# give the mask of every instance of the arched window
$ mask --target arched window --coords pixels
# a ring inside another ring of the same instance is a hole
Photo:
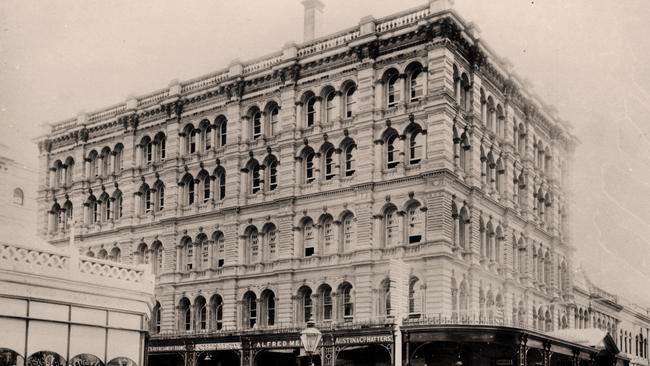
[[[385,137],[386,153],[386,168],[389,169],[395,168],[399,163],[399,147],[398,149],[399,138],[398,134],[394,131],[390,131],[392,132],[387,133]]]
[[[400,91],[398,86],[399,76],[398,71],[392,69],[387,72],[386,77],[386,97],[387,107],[390,108],[395,106],[399,103],[400,99]]]
[[[210,251],[209,242],[206,234],[202,233],[196,236],[196,249],[201,252],[196,254],[200,255],[197,262],[197,270],[206,269],[210,267]]]
[[[255,194],[256,193],[260,191],[262,187],[261,182],[262,182],[260,174],[260,169],[261,169],[259,164],[256,163],[252,165],[251,172],[251,193]]]
[[[342,314],[344,321],[352,321],[354,313],[354,306],[352,296],[352,285],[346,282],[345,282],[339,286],[338,293],[338,298],[340,299],[341,309],[340,314]]]
[[[277,169],[278,163],[276,159],[271,159],[268,163],[267,167],[268,175],[268,190],[270,191],[274,191],[277,187],[278,183],[277,176]]]
[[[302,237],[304,245],[304,252],[305,258],[316,254],[316,241],[314,233],[314,227],[313,222],[311,218],[307,217],[308,218],[303,219],[302,228]]]
[[[136,257],[136,263],[139,264],[148,264],[149,262],[149,251],[147,245],[144,243],[140,243],[137,250]]]
[[[64,178],[63,176],[64,184],[67,186],[72,184],[74,175],[73,176],[74,168],[74,160],[71,156],[66,159],[64,166],[65,166],[64,172],[65,172]],[[117,151],[113,151],[112,154],[116,156]]]
[[[203,203],[208,203],[206,202],[210,201],[211,195],[211,180],[210,178],[207,174],[201,177],[202,185],[202,192],[203,200],[202,198]]]
[[[320,221],[321,241],[323,245],[323,253],[327,254],[335,252],[336,250],[334,243],[334,227],[333,220],[332,216],[328,214],[321,215]]]
[[[256,140],[263,136],[263,130],[262,115],[260,111],[258,110],[253,110],[250,116],[252,125],[251,126],[252,140]]]
[[[210,302],[211,306],[211,319],[212,323],[210,327],[212,329],[220,330],[223,326],[223,298],[219,295],[213,295]]]
[[[154,137],[154,141],[157,147],[156,152],[156,161],[161,162],[159,161],[164,161],[166,158],[166,137],[164,133],[160,132]]]
[[[312,301],[312,289],[306,286],[304,286],[299,289],[298,294],[298,299],[302,316],[302,321],[306,322],[312,319],[313,304]]]
[[[466,250],[470,249],[471,245],[471,233],[469,229],[470,220],[468,211],[466,207],[462,207],[460,211],[459,216],[459,246]]]
[[[268,109],[269,120],[270,132],[271,136],[274,136],[278,134],[279,130],[279,109],[277,105],[273,103]]]
[[[145,184],[142,185],[141,191],[143,199],[142,203],[143,205],[141,211],[143,213],[149,213],[153,210],[154,200],[153,193],[149,186]]]
[[[89,154],[87,159],[86,160],[88,163],[88,179],[92,179],[98,176],[99,176],[98,161],[99,163],[98,153],[94,150],[92,150]]]
[[[111,164],[111,155],[110,148],[106,147],[102,149],[101,158],[101,167],[102,165],[101,174],[102,176],[106,176],[110,174],[111,168],[110,170]],[[61,177],[61,183],[65,177]]]
[[[215,184],[216,188],[215,197],[216,200],[224,200],[226,195],[226,177],[225,170],[221,167],[217,167],[214,174],[215,176]]]
[[[204,124],[202,124],[201,132],[203,144],[202,145],[203,151],[205,152],[209,151],[212,147],[212,129],[210,123],[206,120]]]
[[[356,145],[352,142],[347,144],[343,150],[344,154],[344,175],[347,177],[352,176],[355,172],[355,163],[354,152],[356,149]]]
[[[194,261],[194,244],[190,237],[186,237],[182,240],[183,254],[183,258],[182,262],[184,265],[184,271],[190,271],[193,269]]]
[[[161,306],[160,304],[157,300],[152,313],[152,324],[151,329],[152,333],[156,334],[160,333],[161,321]]]
[[[123,217],[123,197],[121,192],[118,188],[113,194],[113,198],[114,214],[115,219],[118,220]]]
[[[267,326],[273,326],[275,323],[275,309],[276,311],[275,302],[275,295],[273,291],[267,289],[262,292],[261,297],[261,302],[263,309],[261,309],[263,312],[263,316],[261,320],[262,325]]]
[[[225,265],[225,238],[223,232],[218,231],[212,234],[212,239],[216,247],[214,252],[216,252],[213,259],[213,266],[220,268]]]
[[[314,163],[315,153],[310,149],[305,153],[304,160],[304,171],[305,183],[310,183],[314,181],[315,180],[315,176]]]
[[[421,242],[423,238],[424,226],[422,211],[419,203],[412,203],[407,209],[408,235],[408,239],[409,243],[417,243]]]
[[[219,147],[222,147],[226,145],[227,141],[227,119],[223,116],[219,116],[215,121],[216,128],[217,132],[217,142]]]
[[[196,324],[195,329],[200,330],[207,330],[207,304],[205,298],[202,296],[200,296],[195,299],[195,314]]]
[[[422,159],[424,154],[425,136],[419,129],[410,134],[409,141],[409,164],[418,164]]]
[[[188,174],[187,173],[182,181],[182,184],[184,188],[184,197],[185,195],[184,201],[185,205],[190,206],[188,205],[193,205],[195,201],[195,182],[194,178],[190,175]]]
[[[385,240],[386,247],[397,245],[400,243],[399,232],[399,220],[397,210],[394,206],[389,206],[384,213]]]
[[[381,307],[380,315],[387,316],[391,314],[391,301],[390,280],[387,278],[382,281],[380,288],[380,294],[379,298],[380,302],[380,309]]]
[[[120,262],[121,258],[121,251],[119,247],[113,247],[110,252],[109,255],[108,259],[115,262]]]
[[[352,250],[354,242],[356,241],[356,221],[354,215],[349,212],[344,215],[342,221],[343,235],[343,251],[346,252]]]
[[[71,201],[67,200],[64,204],[63,209],[64,212],[65,228],[69,228],[73,223],[73,206]]]
[[[335,175],[335,167],[334,156],[335,150],[333,146],[329,145],[325,150],[323,155],[324,157],[324,164],[325,180],[331,180]]]
[[[336,103],[338,101],[336,98],[336,92],[332,89],[326,94],[325,99],[325,122],[329,123],[333,122],[338,116],[338,109]]]
[[[356,86],[353,85],[348,87],[345,93],[345,114],[346,118],[350,118],[354,115],[355,109],[356,99],[355,94],[356,90]]]
[[[144,151],[145,160],[147,164],[151,164],[153,162],[154,158],[154,146],[152,141],[147,137],[146,140],[143,145]]]
[[[193,154],[197,152],[197,136],[199,135],[200,131],[201,130],[195,129],[194,129],[190,132],[189,137],[189,154]]]
[[[248,254],[249,252],[248,261],[249,264],[257,263],[259,260],[259,252],[260,246],[259,237],[259,233],[256,227],[250,226],[247,230]]]
[[[24,203],[24,194],[21,188],[15,188],[13,192],[13,203],[22,206]]]
[[[252,328],[256,326],[257,322],[257,302],[256,295],[252,291],[248,291],[244,296],[244,306],[245,322],[244,326],[247,328]]]
[[[423,300],[421,286],[419,279],[416,277],[412,276],[409,281],[408,306],[408,311],[409,317],[419,317],[422,311],[422,302]]]
[[[156,211],[160,211],[164,210],[165,202],[165,189],[164,185],[161,181],[157,181],[155,187],[154,185],[155,193],[155,207]]]
[[[411,102],[419,101],[422,97],[424,88],[424,81],[425,75],[419,63],[416,67],[413,67],[411,72],[409,76],[409,89],[410,93],[409,97]]]
[[[277,229],[275,225],[271,223],[266,223],[263,228],[264,250],[263,257],[265,261],[272,261],[276,259],[277,253]]]
[[[306,116],[305,114],[306,120],[305,118],[307,128],[311,127],[314,125],[316,116],[316,107],[315,109],[316,98],[314,95],[307,100],[306,105]]]
[[[333,308],[332,289],[329,285],[323,284],[319,289],[320,310],[321,320],[324,321],[331,321],[333,316]]]
[[[164,253],[162,243],[159,241],[155,241],[152,245],[152,257],[151,261],[153,266],[153,272],[156,276],[162,274],[163,268],[163,261]]]
[[[178,315],[179,323],[179,329],[183,331],[188,332],[192,330],[192,326],[191,307],[189,299],[185,298],[180,299],[178,310],[179,308],[179,317]]]
[[[118,143],[115,147],[113,151],[114,156],[114,160],[113,173],[117,175],[120,174],[123,168],[123,152],[124,146],[120,143]]]

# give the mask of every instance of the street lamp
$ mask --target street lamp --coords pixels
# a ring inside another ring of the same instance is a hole
[[[309,357],[309,365],[313,366],[313,355],[316,351],[321,340],[322,335],[320,331],[315,327],[315,322],[310,319],[307,323],[307,327],[301,331],[300,335],[300,339],[302,344],[305,351]]]

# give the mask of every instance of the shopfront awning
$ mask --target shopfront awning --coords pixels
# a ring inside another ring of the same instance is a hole
[[[590,328],[588,329],[563,329],[545,333],[549,336],[596,349],[599,351],[606,351],[614,355],[619,353],[619,350],[614,340],[608,332],[597,328]]]

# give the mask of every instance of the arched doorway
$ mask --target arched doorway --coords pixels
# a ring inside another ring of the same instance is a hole
[[[336,356],[335,366],[346,366],[350,365],[361,366],[388,366],[392,365],[392,356],[390,352],[386,347],[377,345],[370,345],[366,346],[352,346],[341,349]]]
[[[197,366],[240,366],[240,358],[239,353],[235,351],[217,351],[203,352],[197,355]]]
[[[0,348],[0,366],[24,366],[25,362],[24,357],[12,350],[7,348]]]

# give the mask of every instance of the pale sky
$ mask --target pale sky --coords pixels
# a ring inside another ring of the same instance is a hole
[[[457,0],[455,7],[465,19],[475,22],[482,30],[482,37],[501,56],[509,59],[520,76],[531,81],[536,92],[548,103],[556,106],[561,117],[571,122],[581,143],[575,154],[571,221],[576,262],[581,263],[593,281],[604,288],[638,302],[650,302],[650,107],[650,0],[613,0]],[[40,125],[73,117],[81,111],[90,111],[124,101],[128,95],[138,95],[166,87],[171,79],[186,80],[224,67],[235,58],[246,60],[279,50],[288,41],[302,41],[302,7],[299,0],[232,1],[228,0],[166,1],[155,0],[71,1],[3,0],[0,7],[0,142],[13,148],[17,158],[36,166],[37,150],[31,139],[42,132]],[[358,24],[360,18],[370,14],[379,17],[426,3],[426,0],[325,0],[324,32],[329,33]]]

